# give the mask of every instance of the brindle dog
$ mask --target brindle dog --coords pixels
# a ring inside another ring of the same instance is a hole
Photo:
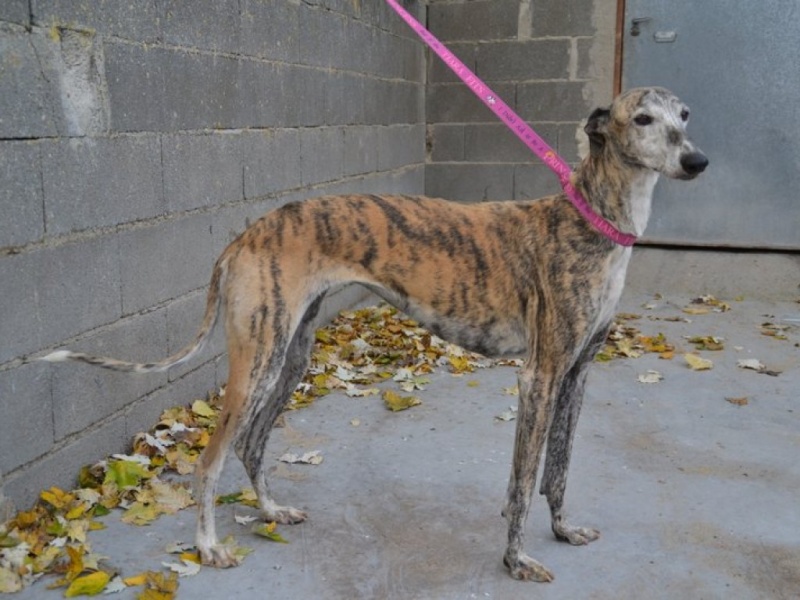
[[[330,288],[351,282],[361,283],[445,339],[488,356],[523,355],[527,358],[519,373],[519,404],[512,469],[503,513],[508,523],[508,545],[503,559],[514,578],[549,582],[553,574],[523,551],[523,532],[545,440],[548,448],[540,492],[548,498],[555,537],[578,546],[597,539],[598,531],[569,524],[563,514],[563,498],[574,433],[581,406],[588,366],[607,335],[623,285],[631,249],[617,245],[596,231],[561,193],[534,201],[489,202],[467,205],[423,197],[368,195],[332,196],[287,204],[263,216],[227,247],[214,266],[203,324],[193,343],[158,363],[138,364],[60,350],[45,357],[49,361],[77,360],[111,369],[143,373],[163,371],[189,359],[202,349],[222,309],[227,333],[229,379],[219,424],[199,462],[196,483],[199,507],[197,546],[204,563],[225,568],[237,563],[229,548],[219,543],[214,523],[215,491],[226,454],[232,443],[253,482],[265,520],[296,524],[307,517],[303,511],[277,504],[270,495],[264,468],[265,447],[272,426],[307,368],[316,313]],[[641,235],[649,218],[653,188],[659,175],[690,180],[702,172],[709,162],[684,134],[689,114],[685,104],[664,88],[642,88],[620,95],[609,108],[594,110],[585,127],[591,151],[573,174],[573,184],[595,211],[624,232]]]

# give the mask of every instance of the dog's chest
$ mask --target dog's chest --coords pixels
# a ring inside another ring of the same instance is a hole
[[[627,269],[632,252],[631,248],[625,248],[619,255],[611,258],[606,277],[605,278],[605,285],[601,288],[598,299],[598,310],[595,319],[594,330],[596,331],[605,326],[613,320],[619,300],[623,291]]]

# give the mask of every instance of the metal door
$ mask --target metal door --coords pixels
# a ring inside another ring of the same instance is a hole
[[[623,39],[622,88],[656,84],[669,88],[687,102],[693,112],[688,132],[711,161],[706,173],[693,183],[663,181],[658,184],[652,216],[644,241],[695,246],[722,246],[752,248],[800,249],[800,0],[626,0]]]

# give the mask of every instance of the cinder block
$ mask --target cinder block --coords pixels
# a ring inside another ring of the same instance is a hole
[[[164,0],[164,14],[162,24],[163,38],[165,43],[184,47],[236,53],[241,52],[240,8],[238,0],[193,0],[189,3],[182,0]]]
[[[3,183],[0,189],[0,248],[20,245],[40,239],[44,233],[43,199],[41,185],[41,164],[39,143],[31,142],[23,142],[1,141],[0,146],[0,179]]]
[[[414,82],[398,81],[372,80],[366,79],[365,84],[365,112],[367,123],[389,125],[411,123],[417,123],[422,120],[425,98],[425,86]]]
[[[226,56],[196,54],[174,49],[150,48],[119,44],[106,41],[104,49],[112,130],[117,131],[170,131],[233,127],[239,121],[243,98],[238,85],[240,74],[239,60]]]
[[[422,125],[399,125],[378,129],[377,149],[378,153],[378,170],[385,170],[395,169],[418,163],[424,163],[425,158],[424,145],[424,129]]]
[[[50,449],[54,439],[53,409],[50,382],[50,366],[43,363],[33,363],[0,372],[0,413],[2,417],[3,426],[0,438],[0,473],[7,473],[37,458]]]
[[[288,127],[311,127],[325,124],[325,100],[327,79],[324,72],[318,69],[309,67],[292,65],[285,68],[284,89],[287,97],[280,96],[280,101],[285,106],[284,121],[282,125]]]
[[[292,116],[298,110],[295,106],[301,102],[302,95],[297,94],[288,82],[292,76],[292,68],[284,65],[258,61],[242,60],[239,64],[239,72],[236,92],[241,100],[232,125],[238,128],[260,128],[278,126],[285,126],[291,122]]]
[[[549,168],[542,164],[536,164],[532,165],[517,165],[514,169],[514,194],[513,198],[519,200],[530,199],[534,199],[553,194],[559,193],[561,189],[559,181]]]
[[[0,34],[0,54],[3,58],[2,78],[3,84],[3,92],[0,96],[0,138],[31,138],[56,136],[63,128],[60,101],[57,92],[49,78],[51,68],[46,61],[40,62],[34,43],[34,35],[15,30],[2,30]]]
[[[312,185],[341,178],[344,171],[344,136],[342,128],[336,127],[324,127],[320,128],[306,129],[300,132],[301,156],[301,178],[304,185]]]
[[[431,4],[428,9],[428,22],[431,32],[441,40],[488,40],[509,39],[517,37],[519,12],[519,0],[477,0],[463,3],[439,3]],[[558,12],[551,7],[550,12]]]
[[[536,83],[525,83],[517,85],[517,112],[524,119],[533,121],[543,119],[551,121],[578,121],[589,115],[590,108],[583,93],[584,84],[580,82],[540,82]]]
[[[41,323],[37,310],[37,280],[38,274],[33,271],[40,263],[37,256],[29,254],[0,256],[0,279],[3,283],[0,295],[0,312],[3,316],[0,320],[0,339],[4,340],[0,346],[0,364],[35,351],[41,348]]]
[[[296,129],[278,129],[276,130],[255,130],[243,132],[242,139],[244,174],[244,195],[247,200],[301,186],[301,173],[300,134]]]
[[[306,6],[299,12],[299,28],[302,33],[302,41],[299,45],[299,53],[298,60],[300,64],[318,67],[328,67],[337,66],[345,62],[341,57],[357,49],[347,47],[347,37],[345,33],[345,18],[335,13]]]
[[[462,81],[447,64],[433,52],[429,52],[427,61],[428,79],[428,84],[441,83],[459,83]],[[476,68],[476,56],[478,52],[478,41],[471,42],[449,43],[448,48],[465,66],[477,74]]]
[[[0,5],[0,21],[4,21],[21,25],[26,27],[30,26],[30,15],[29,0],[7,0]]]
[[[25,313],[36,311],[36,328],[40,328],[40,347],[55,344],[78,334],[115,321],[120,317],[120,280],[118,263],[119,253],[118,240],[114,237],[104,237],[31,253],[20,257],[27,265],[28,272],[23,274],[23,279],[31,278],[32,284],[21,282],[24,288],[32,285],[35,295],[26,299],[18,327],[30,319]]]
[[[539,40],[504,42],[495,42],[478,45],[475,52],[476,68],[477,75],[486,82],[507,81],[515,82],[541,79],[548,80],[569,78],[570,39],[558,39],[556,40]]]
[[[359,123],[363,120],[365,99],[364,94],[363,77],[346,73],[335,73],[319,75],[325,78],[324,113],[323,117],[325,125],[350,125]]]
[[[162,136],[164,190],[165,200],[169,211],[177,212],[229,202],[244,200],[242,137],[238,131],[215,131],[207,134],[171,134]]]
[[[95,463],[114,453],[124,452],[130,449],[130,440],[126,435],[124,415],[120,415],[76,437],[56,452],[51,453],[27,467],[16,472],[6,474],[4,484],[6,494],[20,507],[28,508],[36,499],[40,491],[54,485],[68,490],[76,487],[78,472],[83,465]]]
[[[207,284],[215,257],[211,255],[212,240],[211,215],[200,214],[163,223],[150,227],[128,231],[119,235],[122,303],[123,314],[131,314],[195,290]]]
[[[206,398],[208,393],[217,389],[215,369],[215,362],[208,362],[185,376],[156,391],[127,408],[124,414],[125,428],[125,440],[132,440],[137,433],[150,430],[156,424],[161,413],[169,408],[191,404],[194,400]]]
[[[378,167],[378,148],[377,141],[380,135],[380,128],[369,126],[352,126],[344,129],[344,176],[358,175],[375,171]]]
[[[532,2],[531,10],[532,26],[531,33],[533,37],[558,36],[591,36],[595,34],[593,14],[595,4],[594,0],[564,0],[558,3],[557,8],[553,5],[545,2]]]
[[[440,164],[428,165],[425,171],[425,194],[458,201],[477,202],[489,200],[505,200],[513,198],[514,182],[514,165],[476,164]]]
[[[433,124],[427,126],[427,132],[426,141],[429,161],[432,163],[442,162],[463,161],[465,157],[465,125],[461,124],[447,124],[437,125]]]
[[[426,101],[426,122],[435,124],[453,122],[494,122],[496,117],[474,94],[471,90],[462,83],[456,84],[436,84],[428,86]],[[514,107],[515,85],[510,83],[498,83],[491,87],[509,106]]]
[[[580,153],[579,140],[585,141],[588,148],[588,139],[583,130],[583,122],[577,123],[564,123],[558,125],[558,152],[567,162],[574,165],[581,161]]]
[[[166,306],[167,322],[166,334],[167,338],[167,354],[171,355],[193,341],[200,328],[206,308],[207,287],[172,301]],[[169,369],[168,378],[170,382],[177,380],[225,351],[224,336],[225,321],[220,317],[210,340],[200,355],[183,365]]]
[[[156,136],[126,136],[114,138],[88,138],[61,139],[42,143],[43,183],[48,234],[60,234],[122,223],[163,214],[165,207],[162,191],[160,142]]]
[[[163,12],[158,0],[138,0],[134,3],[126,2],[85,2],[85,0],[30,0],[34,24],[43,27],[59,26],[70,28],[95,31],[100,34],[114,36],[144,42],[154,42],[160,40],[160,24],[162,20]]]
[[[497,162],[536,163],[540,162],[533,152],[513,133],[502,123],[495,124],[470,124],[465,126],[465,161],[470,162]],[[531,125],[536,132],[540,136],[551,146],[557,150],[558,144],[558,125],[549,123],[532,123]]]
[[[283,0],[241,0],[241,45],[243,54],[282,62],[296,62],[299,54],[299,23],[298,14],[302,6]]]
[[[114,372],[86,365],[48,365],[52,371],[53,403],[53,420],[55,424],[55,439],[60,440],[67,436],[81,431],[100,420],[108,417],[144,395],[164,385],[167,380],[166,374],[135,374]],[[68,345],[69,349],[127,360],[147,362],[159,360],[167,355],[166,311],[163,309],[128,318],[78,343]]]

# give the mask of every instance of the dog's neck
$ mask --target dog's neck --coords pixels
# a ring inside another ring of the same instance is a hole
[[[573,177],[574,184],[594,210],[621,231],[638,236],[643,234],[650,216],[653,191],[659,176],[657,172],[627,162],[609,149],[605,148],[598,151],[593,151],[577,168]]]

